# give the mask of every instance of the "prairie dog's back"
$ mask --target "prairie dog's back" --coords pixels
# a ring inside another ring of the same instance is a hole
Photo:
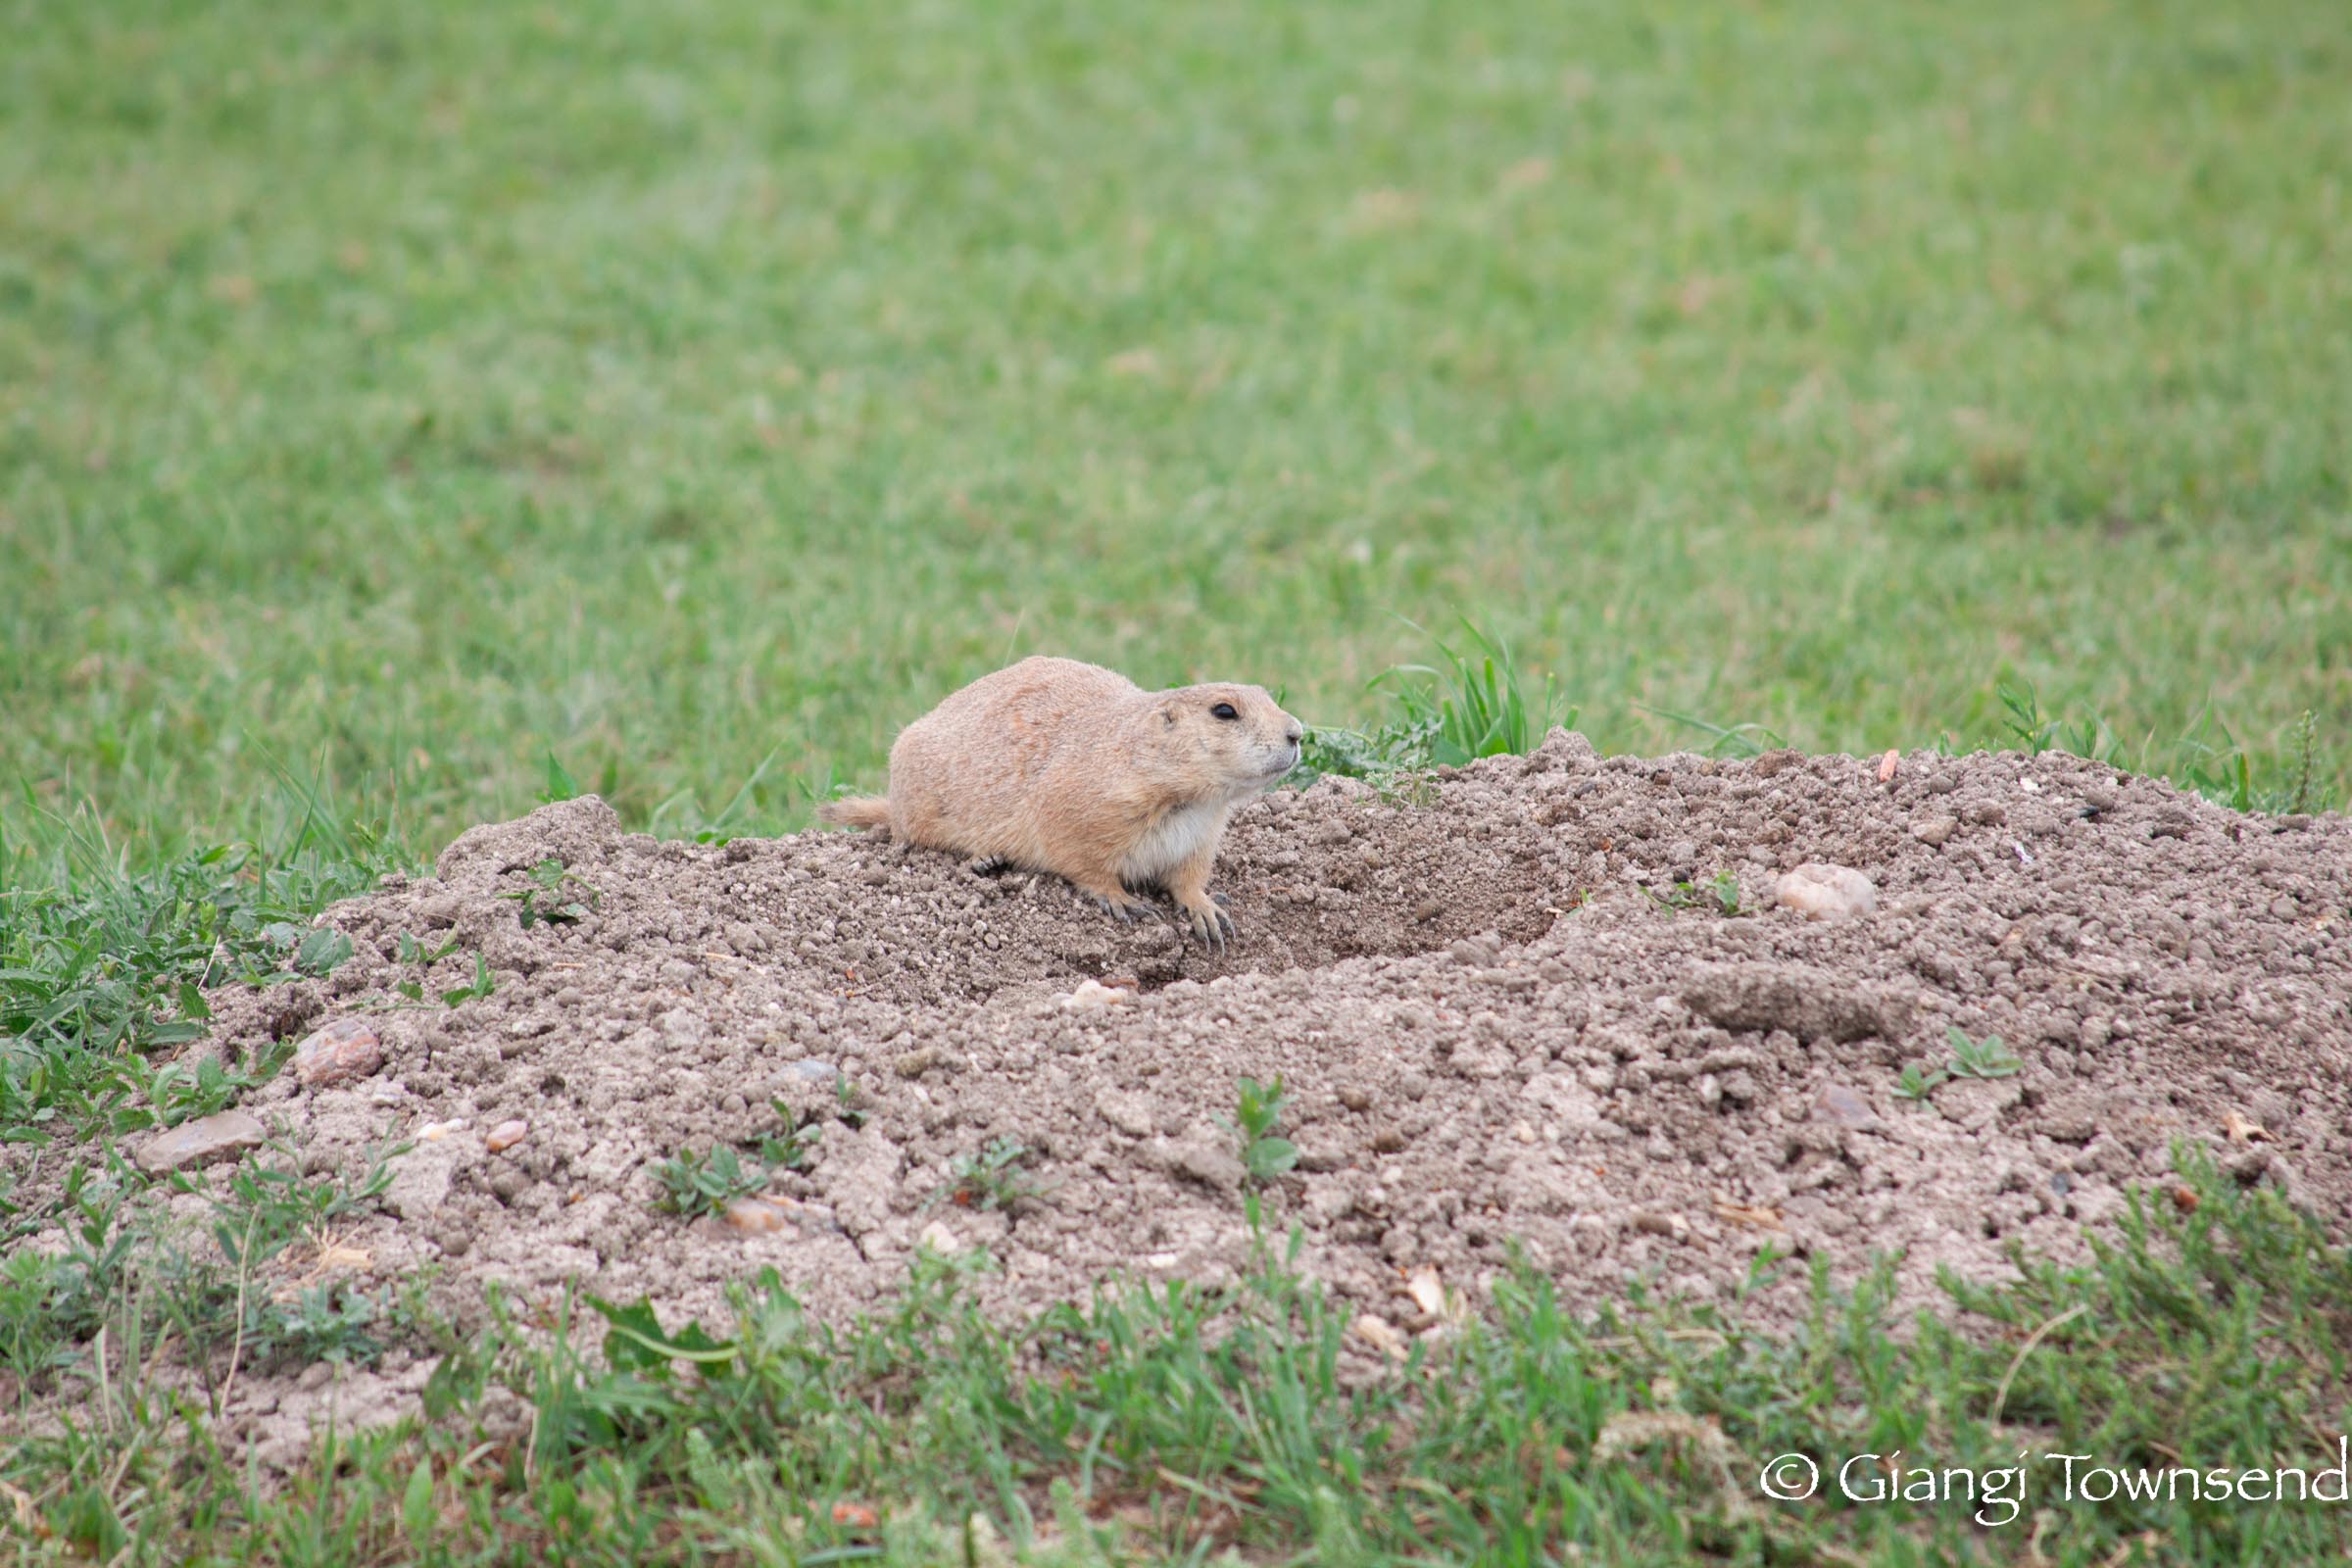
[[[892,751],[894,785],[902,751],[936,760],[953,760],[972,774],[1032,781],[1054,757],[1103,733],[1116,713],[1144,694],[1118,672],[1077,661],[1042,656],[1029,658],[961,688],[904,731]]]
[[[904,839],[979,856],[1004,856],[1036,863],[1040,808],[1052,807],[1050,775],[1117,744],[1116,733],[1145,693],[1117,672],[1074,660],[1039,656],[1023,660],[960,688],[904,730],[890,753],[893,830]]]

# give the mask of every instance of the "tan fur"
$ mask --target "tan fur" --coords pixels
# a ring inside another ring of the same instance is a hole
[[[831,802],[819,814],[829,823],[887,828],[904,842],[1058,874],[1125,917],[1144,910],[1130,892],[1162,887],[1174,897],[1196,937],[1220,946],[1233,925],[1205,888],[1231,808],[1273,784],[1297,762],[1302,726],[1255,685],[1210,684],[1148,693],[1113,671],[1068,659],[1030,658],[961,688],[902,732],[890,755],[890,795]],[[1232,721],[1212,715],[1221,702],[1237,710]]]

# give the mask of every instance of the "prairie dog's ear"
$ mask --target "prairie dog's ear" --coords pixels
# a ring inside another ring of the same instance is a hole
[[[1165,727],[1172,727],[1176,724],[1178,716],[1178,706],[1172,702],[1162,703],[1160,712]]]

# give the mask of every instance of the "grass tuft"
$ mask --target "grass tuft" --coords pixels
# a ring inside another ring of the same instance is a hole
[[[1459,765],[1483,758],[1532,752],[1555,724],[1574,725],[1577,711],[1564,707],[1551,676],[1544,675],[1540,695],[1531,702],[1525,678],[1508,646],[1464,617],[1461,623],[1473,646],[1469,654],[1460,653],[1443,639],[1426,633],[1440,654],[1440,664],[1396,665],[1373,683],[1390,688],[1402,711],[1402,724],[1426,736],[1430,761],[1442,765]]]

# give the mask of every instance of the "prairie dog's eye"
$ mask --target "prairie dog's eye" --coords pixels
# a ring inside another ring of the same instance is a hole
[[[1226,703],[1218,703],[1210,710],[1212,716],[1218,719],[1230,721],[1238,719],[1238,711],[1232,704]]]

